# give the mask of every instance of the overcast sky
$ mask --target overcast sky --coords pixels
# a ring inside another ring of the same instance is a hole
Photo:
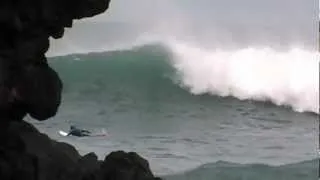
[[[264,46],[281,49],[291,48],[291,46],[297,46],[309,49],[316,50],[318,41],[318,33],[319,5],[318,0],[112,0],[109,9],[103,14],[84,20],[77,21],[74,27],[66,30],[66,36],[60,41],[54,41],[51,46],[52,51],[58,51],[68,49],[64,47],[75,47],[69,51],[76,51],[73,49],[97,49],[100,47],[111,46],[120,42],[129,43],[138,39],[146,33],[174,37],[189,43],[196,43],[204,47],[215,48],[243,48],[251,46]],[[122,22],[122,25],[111,23],[96,23],[99,22]]]
[[[272,41],[276,42],[295,41],[300,41],[310,46],[315,46],[318,28],[317,24],[319,13],[319,5],[318,0],[111,0],[110,9],[105,13],[90,19],[90,21],[115,22],[124,22],[142,25],[147,29],[156,29],[160,31],[165,31],[178,34],[191,34],[199,36],[199,39],[208,39],[212,35],[218,42],[218,37],[230,38],[232,36],[233,41]]]
[[[315,18],[318,18],[318,0],[111,0],[110,8],[107,13],[94,19],[105,21],[127,21],[131,22],[134,21],[138,22],[166,18],[172,16],[180,16],[210,19],[224,19],[228,20],[233,19],[245,19],[246,21],[271,20],[277,19],[281,20],[300,21],[310,21]]]

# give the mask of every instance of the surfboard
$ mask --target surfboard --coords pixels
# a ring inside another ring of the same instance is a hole
[[[96,137],[107,136],[107,133],[105,129],[103,128],[101,132],[99,133],[94,133],[88,136],[83,136],[86,137]],[[64,131],[60,130],[57,132],[62,136],[68,136],[68,133]]]
[[[67,136],[68,134],[68,133],[61,130],[58,132],[61,136]]]

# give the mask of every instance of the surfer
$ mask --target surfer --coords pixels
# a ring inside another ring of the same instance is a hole
[[[81,137],[86,136],[90,136],[91,132],[87,130],[80,129],[76,127],[73,125],[71,125],[70,128],[70,130],[67,136],[71,136],[69,135]]]

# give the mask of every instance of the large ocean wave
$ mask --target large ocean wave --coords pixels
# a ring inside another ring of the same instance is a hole
[[[69,59],[91,60],[87,64],[101,70],[101,76],[106,76],[105,80],[107,85],[113,83],[108,81],[108,77],[113,76],[118,76],[122,72],[118,72],[111,63],[116,66],[125,68],[125,71],[132,71],[133,76],[137,78],[129,82],[143,82],[143,79],[154,77],[151,74],[158,72],[157,76],[162,78],[150,80],[153,82],[152,86],[159,86],[161,80],[165,77],[165,82],[169,85],[168,79],[187,90],[194,95],[205,94],[220,96],[231,96],[243,100],[270,101],[277,105],[289,106],[294,110],[300,112],[308,112],[319,113],[319,65],[318,52],[314,52],[300,48],[289,48],[286,50],[279,51],[269,48],[259,48],[251,47],[242,49],[230,50],[203,48],[177,40],[160,40],[156,38],[146,38],[142,39],[138,39],[130,44],[123,43],[112,47],[104,47],[88,50],[92,53],[87,55],[87,51],[79,49],[71,52],[86,54],[61,57],[59,59],[71,60]],[[109,51],[98,55],[91,52],[100,52],[105,50]],[[99,57],[99,62],[90,59],[93,57]],[[136,77],[139,73],[142,76]],[[64,55],[68,53],[63,53],[59,55]],[[99,63],[94,66],[94,62]],[[77,74],[82,72],[72,72]],[[166,69],[160,69],[165,66]],[[93,68],[92,71],[98,71]]]

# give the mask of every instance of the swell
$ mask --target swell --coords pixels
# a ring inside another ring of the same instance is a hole
[[[278,180],[282,179],[291,180],[309,180],[318,178],[318,174],[319,160],[315,158],[314,160],[306,161],[294,164],[290,164],[279,166],[272,166],[261,164],[239,164],[220,161],[215,163],[207,164],[201,166],[197,168],[183,173],[172,175],[164,176],[164,180],[236,180],[240,179],[245,180],[269,180],[273,179]]]
[[[60,74],[65,84],[64,91],[67,98],[72,96],[76,99],[97,100],[94,98],[98,98],[101,100],[108,100],[116,98],[130,98],[140,100],[148,100],[149,97],[157,97],[166,99],[166,94],[173,94],[178,95],[182,93],[189,94],[173,83],[172,78],[175,72],[173,67],[170,64],[171,55],[164,46],[158,45],[149,45],[142,47],[134,48],[130,50],[112,51],[101,53],[76,54],[51,58],[51,64]]]
[[[116,50],[100,53],[76,54],[51,58],[51,63],[59,72],[65,82],[64,92],[77,98],[102,97],[110,99],[115,97],[130,96],[135,99],[158,100],[168,100],[177,96],[184,98],[190,96],[190,94],[197,95],[231,96],[243,100],[269,101],[277,105],[290,107],[297,111],[319,113],[319,84],[317,75],[319,71],[317,54],[299,49],[281,52],[270,49],[260,49],[250,48],[236,51],[208,50],[175,41],[168,41],[160,43],[148,41],[147,45],[134,46],[120,50]]]

